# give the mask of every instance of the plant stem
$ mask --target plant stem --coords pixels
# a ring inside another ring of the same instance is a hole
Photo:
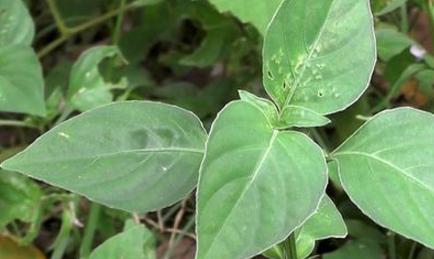
[[[55,126],[66,120],[70,114],[74,111],[74,109],[67,106],[67,107],[64,108],[63,111],[56,121],[55,120],[54,126]]]
[[[409,26],[408,16],[407,9],[407,4],[405,3],[403,4],[402,4],[400,8],[401,22],[401,32],[406,33],[408,32]]]
[[[285,259],[299,259],[297,258],[296,239],[294,231],[283,243],[284,250],[285,254]]]
[[[100,215],[101,207],[99,204],[95,203],[91,203],[90,211],[84,234],[81,245],[80,250],[80,258],[87,258],[91,252],[94,235],[98,224],[98,222]]]
[[[72,228],[73,224],[73,213],[71,207],[66,204],[68,203],[64,203],[64,208],[62,216],[62,223],[61,228],[57,237],[55,241],[52,246],[54,249],[51,259],[59,259],[63,258],[63,256],[66,250],[69,240],[70,232]]]
[[[121,0],[119,7],[120,11],[121,9],[122,11],[118,13],[116,22],[112,38],[112,45],[118,45],[120,40],[122,28],[123,18],[124,18],[125,10],[126,0]],[[116,60],[114,57],[110,62],[107,71],[107,77],[110,81],[112,79],[112,75]]]
[[[112,43],[113,45],[117,45],[119,43],[122,29],[122,25],[124,17],[126,4],[126,0],[121,0],[121,2],[119,8],[122,11],[118,12],[117,19],[112,39]]]
[[[396,254],[395,236],[395,233],[393,232],[388,232],[388,249],[389,259],[397,259]]]
[[[44,48],[38,52],[38,57],[42,58],[61,45],[66,41],[75,35],[92,27],[112,18],[116,16],[120,13],[136,8],[139,5],[135,5],[133,2],[120,9],[116,9],[108,12],[96,18],[75,27],[70,28],[65,25],[57,8],[56,4],[54,0],[47,0],[48,4],[53,6],[49,8],[54,17],[58,29],[61,33],[60,37],[49,44]]]
[[[35,126],[28,123],[22,121],[8,120],[0,120],[0,126],[7,126],[18,127],[22,127],[38,129],[39,128]]]
[[[434,48],[434,15],[433,4],[433,0],[426,0],[426,7],[429,17],[429,33],[431,40],[431,42]]]
[[[417,245],[416,241],[415,243],[414,241],[413,243],[410,250],[408,257],[408,259],[413,259],[416,251]]]
[[[64,36],[69,34],[69,30],[62,18],[59,10],[55,1],[56,0],[46,0],[48,6],[50,11],[53,16],[57,27],[61,34],[62,35]]]
[[[193,226],[195,222],[195,217],[192,216],[181,231],[179,235],[175,238],[173,243],[168,249],[164,255],[163,259],[169,259],[172,253],[178,245],[179,243],[185,235]]]

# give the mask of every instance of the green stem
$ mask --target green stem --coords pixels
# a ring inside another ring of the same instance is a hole
[[[118,14],[139,7],[132,2],[121,9],[116,9],[108,12],[96,18],[75,27],[70,28],[66,26],[63,22],[59,23],[56,21],[58,28],[61,33],[60,37],[49,44],[44,48],[38,52],[38,57],[42,58],[61,45],[69,39],[75,35],[81,32],[93,27],[110,19],[118,15]],[[59,13],[55,4],[54,0],[46,0],[54,4],[54,8],[52,9],[53,15],[55,19],[59,19],[63,21]]]
[[[0,120],[0,127],[3,126],[19,127],[23,127],[30,128],[38,129],[39,128],[35,126],[28,123],[22,121],[8,120]]]
[[[429,17],[429,33],[431,40],[431,42],[434,48],[434,13],[433,4],[433,0],[428,0],[424,3],[426,3],[426,6]]]
[[[53,16],[57,27],[61,33],[61,35],[65,36],[70,34],[69,28],[67,27],[62,18],[59,10],[55,1],[56,0],[46,0],[50,11]]]
[[[69,107],[65,107],[62,113],[55,122],[54,126],[55,125],[57,125],[66,120],[68,117],[74,110],[74,109]]]
[[[121,0],[121,2],[119,8],[122,11],[118,12],[117,19],[114,32],[113,35],[112,39],[113,37],[112,43],[113,45],[117,45],[119,43],[122,29],[122,25],[124,17],[126,4],[126,0]]]
[[[283,243],[284,250],[285,254],[285,259],[299,259],[297,258],[296,239],[294,231]]]
[[[121,36],[122,26],[124,16],[125,12],[126,0],[121,0],[119,8],[122,11],[118,13],[116,22],[115,27],[112,38],[112,45],[118,45]],[[112,75],[116,60],[113,58],[109,64],[107,72],[107,76],[110,81],[112,79]]]
[[[88,221],[87,221],[85,230],[80,249],[80,258],[87,258],[89,255],[91,251],[93,242],[94,235],[97,228],[98,222],[100,215],[101,207],[99,204],[95,203],[91,203],[90,211]]]
[[[175,238],[173,243],[168,249],[164,255],[163,259],[169,259],[171,256],[173,252],[178,245],[179,243],[185,235],[185,233],[189,233],[188,232],[193,226],[195,222],[195,217],[191,217],[183,229],[182,229],[180,234]]]
[[[64,204],[64,210],[62,216],[62,223],[61,228],[57,237],[55,241],[52,246],[54,249],[51,259],[59,259],[63,258],[63,256],[66,250],[69,240],[70,232],[72,228],[73,224],[73,213],[71,207],[66,204]]]
[[[414,258],[417,246],[417,244],[418,243],[414,242],[413,243],[410,250],[408,257],[408,259],[412,259]]]
[[[409,28],[408,14],[407,11],[407,4],[405,3],[403,4],[402,4],[400,8],[401,22],[401,30],[403,33],[407,33]]]
[[[388,249],[389,259],[397,259],[396,254],[395,234],[394,232],[389,232],[388,235]]]

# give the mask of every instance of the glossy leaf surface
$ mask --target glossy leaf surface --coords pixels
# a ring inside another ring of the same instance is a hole
[[[4,47],[0,47],[0,111],[29,113],[30,114],[43,116],[45,115],[44,92],[44,84],[42,70],[41,66],[37,57],[33,50],[29,47],[22,45],[11,45]]]
[[[290,104],[310,109],[321,115],[333,113],[344,109],[357,100],[367,87],[372,73],[376,58],[373,22],[368,0],[294,0],[283,2],[276,15],[271,22],[265,37],[263,74],[265,87],[270,96],[274,99],[281,109]]]
[[[284,239],[317,210],[327,182],[327,170],[322,151],[318,146],[303,134],[298,132],[281,132],[273,130],[273,126],[261,110],[256,106],[244,101],[235,101],[226,106],[219,114],[213,125],[207,144],[206,154],[200,170],[200,181],[198,191],[198,210],[197,223],[198,245],[197,258],[247,258],[259,253]]]
[[[400,108],[379,113],[365,124],[331,155],[338,161],[341,184],[352,200],[361,210],[378,224],[432,248],[434,248],[434,222],[431,217],[434,213],[434,180],[433,176],[434,166],[434,115],[410,108]]]
[[[160,208],[170,205],[187,195],[196,185],[200,163],[202,159],[206,133],[197,117],[191,113],[179,108],[161,103],[131,101],[111,104],[82,114],[57,126],[37,140],[28,149],[3,163],[2,167],[11,171],[16,171],[85,196],[90,199],[108,206],[134,212],[143,212]]]

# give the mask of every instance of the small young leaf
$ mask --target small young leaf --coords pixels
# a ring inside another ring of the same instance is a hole
[[[82,54],[74,66],[71,72],[70,82],[68,92],[68,101],[70,102],[71,106],[81,111],[86,111],[111,102],[113,97],[110,88],[110,83],[105,82],[104,79],[100,73],[98,66],[105,58],[113,57],[121,54],[119,50],[116,46],[100,46],[88,50]]]
[[[357,100],[367,87],[373,70],[376,58],[373,22],[368,0],[285,0],[281,5],[269,26],[265,37],[264,50],[263,79],[267,92],[276,102],[281,109],[290,104],[310,109],[321,115],[330,114],[344,109]]]
[[[315,241],[334,237],[335,238],[344,238],[347,234],[347,229],[341,215],[329,197],[326,194],[322,199],[319,207],[315,214],[309,218],[297,232],[297,238],[296,242],[298,259],[303,259],[309,256],[315,248]],[[263,255],[271,259],[284,259],[284,248],[281,243],[266,251]]]
[[[33,40],[34,35],[35,31],[34,24],[32,18],[29,13],[22,1],[12,0],[0,0],[0,49],[7,46],[15,45],[20,44],[30,46]]]
[[[82,114],[57,126],[41,137],[23,152],[3,163],[2,167],[11,171],[16,171],[85,196],[104,205],[133,212],[142,212],[162,208],[172,204],[187,195],[196,185],[199,167],[203,154],[206,133],[197,117],[193,114],[177,107],[159,103],[140,101],[130,101],[110,104]]]
[[[434,213],[434,179],[432,175],[434,168],[434,115],[410,108],[400,108],[379,113],[366,123],[335,151],[331,155],[338,163],[342,185],[352,200],[361,210],[378,224],[394,231],[404,236],[415,240],[429,247],[434,248],[434,222],[431,218]]]
[[[306,108],[293,105],[290,105],[285,107],[280,117],[278,124],[278,128],[301,127],[316,127],[323,126],[331,122],[329,119],[319,114],[312,110]]]
[[[281,132],[274,130],[268,119],[258,107],[246,101],[235,101],[226,106],[219,114],[212,127],[204,159],[201,166],[198,192],[197,225],[198,245],[197,258],[203,259],[212,258],[248,258],[265,250],[271,246],[283,240],[315,212],[324,193],[327,182],[327,169],[322,151],[317,145],[303,134],[298,132]]]
[[[315,246],[315,241],[331,238],[344,238],[347,234],[347,229],[342,217],[338,210],[331,200],[328,196],[324,196],[320,204],[318,211],[303,224],[297,236],[297,251],[299,259],[303,259],[311,254]]]
[[[264,35],[267,27],[274,14],[282,0],[269,0],[265,1],[261,0],[252,0],[248,2],[248,9],[245,1],[239,0],[211,0],[209,1],[217,7],[221,12],[225,12],[229,11],[231,12],[242,21],[247,23],[248,22],[252,23],[259,31],[260,33]]]
[[[253,94],[243,90],[239,90],[238,92],[241,100],[245,101],[255,106],[262,111],[264,115],[268,120],[270,124],[270,125],[274,125],[276,123],[278,116],[278,112],[275,105],[270,101],[266,99],[258,97],[257,96]]]
[[[33,50],[29,47],[22,45],[12,45],[0,48],[0,110],[2,111],[27,113],[30,114],[44,116],[46,112],[45,110],[44,97],[44,84],[42,70],[41,66],[37,57]]]
[[[93,251],[89,257],[89,259],[118,259],[122,258],[129,259],[155,259],[155,252],[152,251],[154,247],[148,247],[153,245],[153,238],[152,233],[143,226],[144,225],[136,224],[132,225],[128,223],[126,229],[121,233],[111,238],[98,247]],[[148,251],[151,250],[152,252]]]

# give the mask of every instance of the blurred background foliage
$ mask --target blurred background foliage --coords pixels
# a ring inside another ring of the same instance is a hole
[[[228,102],[237,98],[237,89],[244,89],[265,97],[262,85],[262,43],[266,25],[274,12],[261,7],[262,1],[235,1],[241,3],[238,7],[222,0],[139,0],[135,1],[113,0],[24,0],[37,27],[33,45],[43,66],[45,81],[45,99],[47,113],[45,117],[0,112],[0,162],[22,150],[37,137],[62,121],[90,108],[110,101],[131,100],[155,100],[174,104],[193,111],[209,126],[219,110]],[[0,258],[86,258],[95,247],[121,232],[128,238],[117,236],[127,247],[129,238],[143,244],[146,258],[194,258],[195,247],[194,218],[195,199],[193,195],[172,207],[143,215],[133,215],[99,206],[77,196],[20,175],[0,171]],[[433,54],[434,32],[434,9],[431,0],[372,0],[377,40],[378,63],[374,71],[371,86],[363,96],[347,110],[331,117],[333,123],[322,129],[308,132],[326,149],[331,150],[343,141],[368,118],[382,109],[401,106],[412,106],[434,113],[434,58]],[[397,258],[434,259],[434,252],[416,243],[394,235],[375,225],[356,208],[342,191],[335,176],[331,175],[334,185],[327,191],[341,211],[349,228],[349,237],[344,240],[327,240],[319,243],[315,251],[326,259],[350,258],[355,259]],[[87,80],[73,68],[81,62],[86,71],[91,71],[98,88],[86,90],[85,99],[77,99],[73,89],[74,80]],[[106,45],[116,45],[120,51],[104,50],[96,56],[90,52]],[[269,8],[277,7],[279,0],[266,0]],[[130,220],[143,223],[142,228],[132,226]]]

